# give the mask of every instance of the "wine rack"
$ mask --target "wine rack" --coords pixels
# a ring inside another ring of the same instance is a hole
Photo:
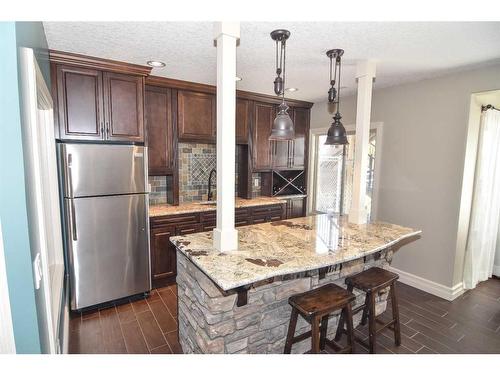
[[[271,175],[272,183],[272,196],[282,196],[295,195],[306,194],[305,179],[305,174],[304,170],[282,170],[280,171],[272,171]]]

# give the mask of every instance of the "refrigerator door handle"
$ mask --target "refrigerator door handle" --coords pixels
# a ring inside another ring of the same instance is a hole
[[[73,241],[77,241],[77,233],[76,218],[75,213],[74,200],[72,199],[70,199],[69,205],[70,213],[69,218],[70,216],[70,227],[72,234],[72,239]]]
[[[72,168],[72,159],[73,161],[72,155],[73,154],[69,153],[67,155],[67,169],[68,189],[68,193],[69,197],[73,198],[73,187]]]

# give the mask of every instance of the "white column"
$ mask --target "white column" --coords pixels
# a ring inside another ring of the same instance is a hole
[[[357,95],[356,130],[355,152],[352,199],[348,218],[350,223],[362,224],[367,222],[366,197],[367,170],[368,166],[369,140],[371,113],[372,88],[376,70],[375,62],[371,61],[362,61],[357,64],[356,78],[358,86]]]
[[[215,22],[214,27],[214,37],[217,49],[217,136],[216,140],[217,162],[217,216],[216,227],[213,231],[213,246],[220,251],[227,251],[238,250],[238,233],[235,227],[235,149],[236,145],[235,136],[236,85],[236,48],[240,33],[239,23],[227,22]]]

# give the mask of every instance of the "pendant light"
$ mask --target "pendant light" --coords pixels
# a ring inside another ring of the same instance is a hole
[[[289,30],[278,29],[271,32],[271,37],[276,43],[276,73],[277,75],[274,81],[274,91],[277,95],[282,97],[282,101],[278,108],[278,112],[272,126],[271,134],[268,140],[292,140],[295,136],[293,122],[288,113],[289,108],[285,102],[284,94],[285,92],[285,81],[286,41],[290,35]]]
[[[333,118],[333,121],[328,131],[325,145],[343,145],[348,144],[346,131],[341,121],[340,106],[340,98],[341,58],[344,52],[342,49],[334,49],[327,51],[327,55],[330,59],[330,84],[331,86],[328,92],[328,99],[329,103],[336,103],[336,112]],[[332,73],[334,60],[335,60],[335,65],[334,70]]]

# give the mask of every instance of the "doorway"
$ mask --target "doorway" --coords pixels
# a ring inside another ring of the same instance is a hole
[[[63,351],[59,339],[61,315],[63,305],[64,262],[57,171],[52,98],[36,60],[33,50],[28,48],[20,48],[19,54],[22,89],[22,129],[27,199],[27,207],[31,252],[35,283],[34,288],[42,353],[57,353]]]
[[[308,204],[308,213],[336,213],[349,214],[351,203],[354,168],[355,132],[355,125],[346,126],[348,140],[348,144],[344,146],[324,146],[328,129],[311,129],[311,158],[312,164],[310,169],[309,184],[312,194]],[[380,165],[382,138],[382,123],[372,123],[370,131],[369,147],[366,191],[367,199],[367,205],[366,210],[369,220],[375,219],[377,215],[378,180],[377,173],[380,169]]]
[[[461,229],[463,235],[462,239],[464,250],[463,285],[465,289],[475,288],[478,283],[486,280],[494,275],[500,276],[500,196],[498,192],[500,188],[500,89],[472,95],[463,183],[460,222],[463,226],[459,231],[458,237],[460,241]],[[467,216],[467,222],[462,222],[462,214]]]

